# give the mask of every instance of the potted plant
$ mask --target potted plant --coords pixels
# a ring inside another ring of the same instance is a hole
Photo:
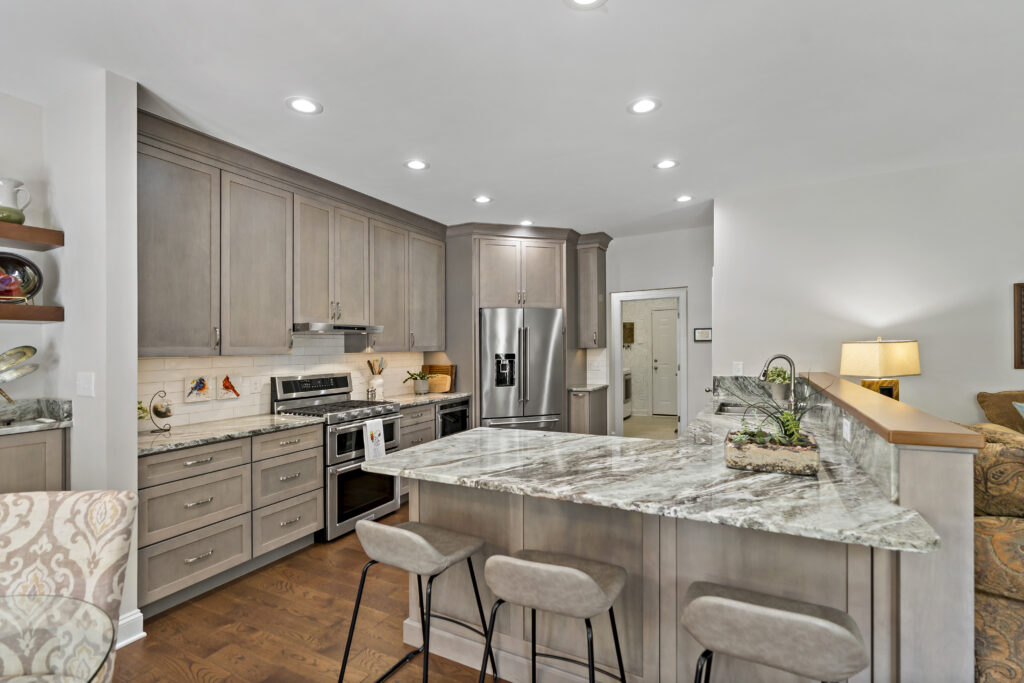
[[[414,394],[421,395],[429,393],[429,378],[432,376],[423,371],[417,372],[407,371],[407,378],[403,379],[403,384],[411,380],[413,381]]]
[[[787,369],[776,366],[769,369],[767,373],[764,381],[768,383],[774,401],[780,404],[789,401],[790,383],[790,374]]]
[[[729,433],[725,440],[726,465],[731,468],[765,472],[777,472],[801,475],[816,475],[820,466],[820,461],[818,445],[812,436],[801,430],[801,422],[810,407],[799,408],[794,412],[782,407],[774,400],[751,402],[736,396],[741,401],[747,405],[748,411],[763,418],[752,427],[744,416],[739,430]]]

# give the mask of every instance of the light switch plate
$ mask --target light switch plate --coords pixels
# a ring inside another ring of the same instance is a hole
[[[849,419],[844,417],[842,420],[842,435],[844,440],[848,442],[852,441],[852,434],[851,423]]]
[[[744,363],[741,361],[732,361],[732,376],[742,376],[744,373]]]
[[[76,375],[76,393],[78,396],[95,397],[95,372],[78,372]]]

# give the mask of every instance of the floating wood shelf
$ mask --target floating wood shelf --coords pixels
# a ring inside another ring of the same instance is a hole
[[[22,225],[0,221],[0,247],[40,251],[46,251],[64,246],[64,231]]]
[[[12,304],[0,304],[0,322],[35,323],[64,322],[64,308],[60,306],[47,306]]]

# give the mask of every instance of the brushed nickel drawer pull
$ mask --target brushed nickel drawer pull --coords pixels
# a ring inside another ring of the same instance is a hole
[[[424,439],[424,437],[422,437],[418,439],[414,439],[411,443],[414,445],[418,444],[423,443]]]
[[[201,560],[211,557],[214,553],[214,549],[210,549],[204,553],[184,560],[185,565],[190,565]]]
[[[199,506],[211,503],[215,497],[211,496],[203,500],[187,503],[183,506],[187,509],[190,509]]]
[[[301,477],[303,473],[299,472],[294,473],[280,476],[279,479],[280,482],[283,482]]]
[[[300,515],[290,520],[283,521],[279,523],[280,527],[285,527],[291,525],[300,521],[303,515]]]
[[[187,467],[196,466],[194,465],[209,463],[214,459],[212,455],[202,459],[192,460],[188,460],[184,462],[184,466]]]
[[[301,442],[301,438],[298,438],[290,440],[282,441],[278,444],[281,446],[285,446],[297,444]]]

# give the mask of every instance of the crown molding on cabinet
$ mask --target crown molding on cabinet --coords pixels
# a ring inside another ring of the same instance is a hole
[[[447,227],[447,237],[455,237],[465,235],[492,236],[523,238],[530,238],[563,240],[574,244],[581,237],[577,231],[571,229],[503,224],[471,223],[465,223]]]

